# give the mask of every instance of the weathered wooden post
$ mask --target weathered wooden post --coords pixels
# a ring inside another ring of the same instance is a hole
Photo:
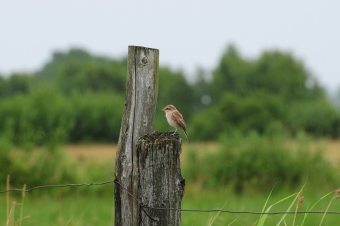
[[[151,133],[156,106],[158,90],[158,76],[159,54],[159,50],[142,47],[129,46],[125,105],[116,156],[115,187],[115,226],[163,225],[179,225],[180,221],[180,211],[158,210],[141,207],[141,203],[152,207],[169,208],[180,208],[182,198],[184,189],[184,180],[180,173],[179,157],[181,150],[180,139],[176,136],[171,136],[167,133]],[[158,220],[155,222],[146,215]]]
[[[139,139],[137,149],[139,173],[139,179],[140,185],[138,190],[142,203],[147,206],[161,208],[159,209],[146,208],[148,215],[142,211],[141,222],[142,220],[142,225],[164,225],[179,226],[180,224],[181,212],[176,210],[164,210],[168,208],[177,209],[181,209],[181,203],[184,192],[185,180],[182,178],[180,166],[181,140],[178,136],[171,135],[171,132],[154,132],[144,136]],[[157,220],[157,224],[153,221],[149,216]]]

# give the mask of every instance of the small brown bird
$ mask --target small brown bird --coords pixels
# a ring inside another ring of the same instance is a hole
[[[167,105],[166,107],[161,110],[164,111],[166,115],[167,120],[170,125],[176,129],[173,133],[177,132],[177,129],[180,128],[184,131],[185,135],[189,142],[190,144],[190,140],[187,134],[186,129],[186,124],[180,112],[172,105]]]

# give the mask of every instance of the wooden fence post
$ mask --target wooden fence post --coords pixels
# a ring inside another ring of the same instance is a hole
[[[163,225],[179,225],[180,221],[180,211],[158,210],[142,207],[140,202],[151,207],[180,208],[184,189],[184,180],[180,173],[179,157],[181,150],[181,144],[178,136],[167,133],[151,133],[156,106],[158,91],[158,76],[159,54],[159,50],[142,47],[129,46],[128,55],[128,63],[125,106],[122,121],[116,156],[115,182],[115,188],[114,192],[115,200],[115,226]],[[154,219],[158,219],[156,223],[146,215],[148,215]]]
[[[137,147],[137,153],[139,177],[138,195],[140,200],[146,207],[141,212],[140,221],[140,225],[151,226],[151,225],[164,226],[180,226],[181,212],[177,210],[168,210],[171,209],[181,209],[181,204],[184,192],[185,180],[182,178],[180,166],[181,140],[178,135],[171,135],[171,132],[154,132],[144,136],[139,139]],[[147,206],[157,208],[147,208]]]

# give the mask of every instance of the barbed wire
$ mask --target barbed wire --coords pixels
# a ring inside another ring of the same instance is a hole
[[[103,182],[96,183],[98,182],[87,183],[77,184],[73,184],[55,185],[46,185],[38,186],[27,189],[24,190],[24,189],[13,188],[11,189],[0,191],[0,195],[1,193],[5,193],[13,191],[29,192],[36,189],[49,188],[54,188],[71,187],[75,187],[90,186],[103,185],[111,183],[115,182],[113,181],[115,180],[111,180]]]
[[[33,190],[39,189],[52,188],[77,187],[92,186],[99,186],[114,183],[119,186],[127,192],[129,196],[136,200],[139,204],[144,213],[153,221],[158,221],[153,218],[147,213],[146,209],[161,210],[173,211],[190,212],[199,212],[208,213],[217,212],[235,214],[254,214],[259,215],[266,214],[270,215],[289,214],[324,214],[325,211],[288,211],[265,212],[249,211],[236,211],[232,210],[212,209],[205,210],[199,209],[187,209],[177,208],[155,207],[145,205],[136,197],[129,192],[127,188],[126,188],[117,180],[107,180],[109,181],[101,182],[83,183],[79,184],[75,184],[53,185],[46,185],[38,186],[27,189],[23,189],[13,188],[6,190],[0,191],[0,194],[10,192],[16,191],[21,192],[29,192]],[[327,211],[327,214],[331,214],[340,215],[340,212],[336,211]]]
[[[114,182],[127,191],[128,195],[130,196],[138,202],[144,208],[156,210],[168,210],[172,211],[191,212],[203,212],[207,213],[216,212],[220,212],[236,214],[258,214],[256,215],[269,214],[273,215],[282,214],[303,214],[310,213],[319,214],[323,214],[326,212],[324,211],[296,211],[298,212],[292,211],[288,211],[266,212],[246,211],[236,211],[230,210],[212,209],[208,210],[190,209],[175,208],[157,207],[153,207],[146,205],[142,204],[142,203],[139,199],[134,196],[116,180]],[[334,211],[327,211],[327,213],[334,214],[340,214],[340,212]]]

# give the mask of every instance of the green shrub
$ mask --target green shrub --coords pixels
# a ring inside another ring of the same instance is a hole
[[[27,149],[31,149],[36,146],[47,145],[53,146],[69,142],[82,142],[86,141],[97,142],[117,142],[119,136],[121,120],[124,104],[123,97],[110,92],[102,93],[73,93],[71,97],[67,97],[52,89],[40,89],[28,95],[16,95],[9,99],[0,100],[0,133],[6,133],[7,130],[12,130],[13,134],[10,141],[14,144]]]
[[[188,126],[188,133],[193,140],[217,140],[220,133],[221,133],[226,130],[226,127],[228,127],[228,124],[222,120],[222,115],[221,111],[219,111],[218,107],[212,107],[203,112],[195,114],[192,119],[190,124]]]
[[[193,139],[206,140],[216,140],[221,133],[233,131],[237,129],[244,133],[253,130],[263,134],[267,127],[274,123],[280,123],[284,126],[286,119],[286,112],[285,105],[282,99],[277,96],[273,96],[265,92],[258,91],[247,97],[243,97],[230,93],[225,93],[217,105],[207,109],[201,113],[195,114],[188,129],[193,138]]]
[[[217,105],[209,107],[202,112],[193,115],[191,123],[188,127],[189,132],[193,140],[197,139],[202,140],[212,140],[217,139],[220,133],[229,133],[235,130],[239,130],[244,134],[250,131],[255,131],[263,135],[267,128],[276,123],[281,124],[291,135],[296,135],[298,131],[303,131],[314,136],[330,136],[334,138],[338,137],[340,133],[340,112],[325,99],[320,99],[313,101],[305,101],[288,104],[280,97],[261,91],[257,91],[249,95],[244,97],[229,93],[225,93]]]
[[[231,131],[237,128],[244,132],[254,130],[260,133],[263,133],[268,125],[276,121],[285,121],[285,117],[286,111],[284,101],[278,96],[273,96],[266,92],[261,91],[257,91],[252,94],[246,97],[238,96],[230,93],[226,93],[221,100],[219,104],[222,116],[222,122],[229,125],[227,131]]]
[[[78,183],[78,173],[73,169],[75,169],[74,165],[67,161],[66,156],[61,152],[54,149],[26,152],[28,151],[16,151],[12,143],[9,141],[8,136],[4,136],[0,135],[0,184],[3,189],[6,187],[6,181],[7,175],[10,175],[10,183],[11,187],[20,188],[25,184],[29,187],[64,183]],[[66,189],[59,193],[66,192]],[[49,148],[53,148],[50,145]]]
[[[288,124],[291,131],[295,133],[301,129],[304,129],[307,133],[312,134],[318,136],[327,136],[338,137],[340,134],[340,112],[332,105],[325,99],[318,99],[317,101],[311,102],[299,102],[292,105],[288,114]]]
[[[75,93],[72,96],[72,105],[75,115],[74,124],[69,133],[69,141],[73,143],[76,142],[109,142],[113,143],[118,141],[120,130],[121,122],[124,106],[124,100],[122,96],[112,93],[94,93],[90,92],[85,94]]]
[[[109,180],[114,173],[114,167],[110,164],[97,165],[91,164],[77,164],[76,162],[70,161],[62,150],[55,147],[49,147],[33,151],[22,151],[14,149],[14,147],[4,136],[0,136],[0,190],[5,190],[6,186],[6,181],[7,175],[10,175],[10,184],[11,188],[22,188],[25,183],[28,188],[45,185],[58,185],[84,183],[100,182]],[[32,191],[31,194],[40,196],[42,194],[51,193],[61,195],[80,193],[85,194],[89,193],[98,195],[111,194],[112,192],[112,186],[92,186],[90,187],[74,187],[52,188],[41,189]],[[16,195],[20,195],[22,193],[13,193]]]
[[[242,135],[242,133],[236,132],[235,133],[221,136],[221,150],[215,153],[208,153],[201,157],[195,156],[191,156],[188,164],[184,168],[184,175],[187,175],[188,180],[195,180],[200,179],[206,187],[225,186],[232,186],[236,192],[241,193],[246,190],[260,191],[262,190],[269,191],[276,183],[279,186],[287,188],[297,188],[308,178],[309,183],[316,186],[331,187],[337,186],[337,177],[334,169],[321,157],[320,152],[311,153],[309,149],[310,142],[303,139],[297,139],[294,145],[287,145],[288,141],[286,137],[281,135],[261,136],[255,132],[251,132],[247,135]],[[193,149],[190,155],[195,155]]]
[[[5,125],[6,121],[11,120],[14,134],[13,139],[13,143],[22,146],[29,147],[33,147],[36,145],[46,144],[51,145],[67,141],[69,131],[73,125],[72,122],[73,115],[71,103],[67,101],[64,97],[54,92],[42,89],[29,95],[17,95],[10,99],[5,99],[0,102],[0,118],[2,119],[0,123],[0,131],[3,132],[8,129]]]

